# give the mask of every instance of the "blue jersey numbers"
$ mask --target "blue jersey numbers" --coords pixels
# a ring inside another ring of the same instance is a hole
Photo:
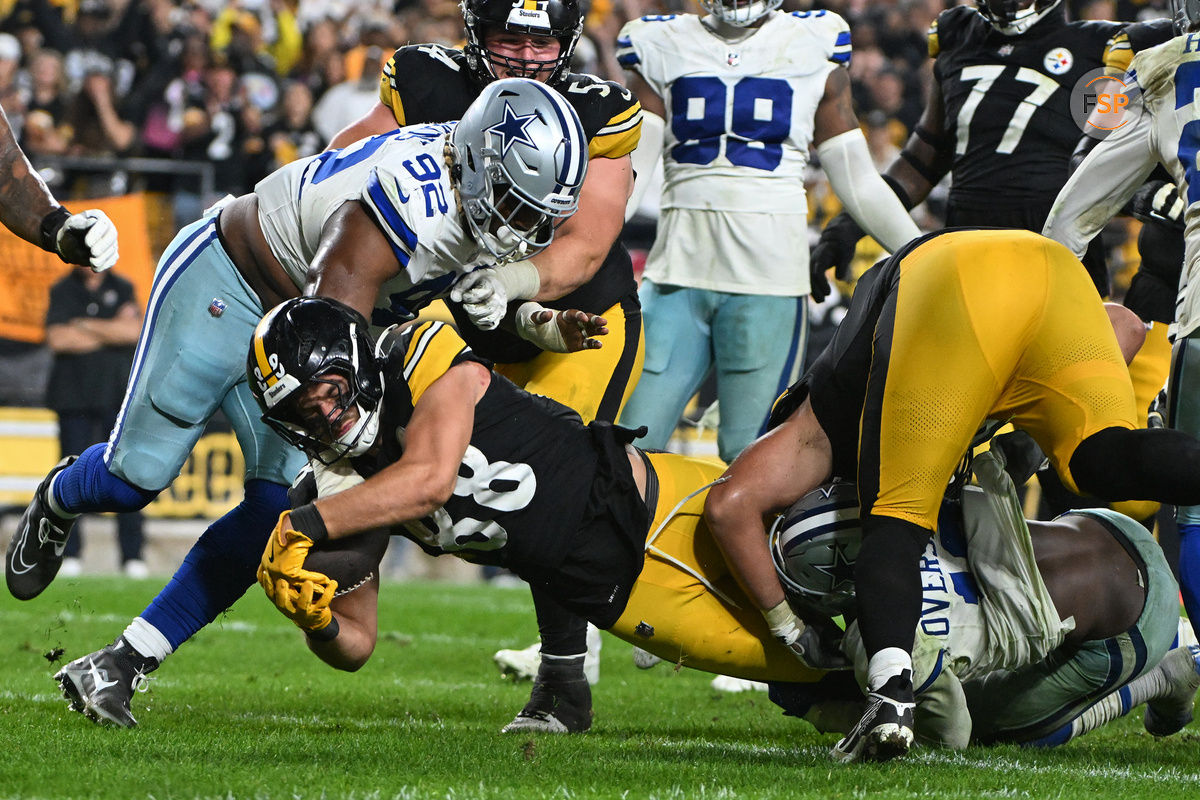
[[[677,142],[670,153],[678,163],[709,164],[722,155],[733,165],[771,171],[777,168],[782,158],[783,144],[790,135],[793,99],[793,89],[787,81],[780,79],[752,77],[743,78],[730,85],[715,77],[681,77],[671,86],[671,127]]]
[[[1183,126],[1178,144],[1177,157],[1185,173],[1187,184],[1187,200],[1189,205],[1200,199],[1200,167],[1197,163],[1197,158],[1200,153],[1200,119],[1194,119]],[[1194,117],[1198,109],[1195,106],[1197,92],[1200,88],[1200,62],[1190,61],[1180,64],[1175,73],[1175,105],[1176,111],[1192,104]]]

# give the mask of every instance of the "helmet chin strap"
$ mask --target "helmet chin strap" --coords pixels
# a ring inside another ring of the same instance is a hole
[[[366,453],[374,444],[378,436],[380,417],[378,410],[367,412],[360,404],[356,404],[359,416],[358,420],[352,428],[339,438],[337,444],[346,448],[345,452],[343,457],[357,457]]]

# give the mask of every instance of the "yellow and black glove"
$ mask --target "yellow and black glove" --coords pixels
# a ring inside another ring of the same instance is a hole
[[[272,532],[260,562],[257,579],[269,598],[283,614],[293,621],[312,638],[319,640],[329,640],[337,636],[338,626],[329,607],[338,586],[337,582],[324,574],[304,569],[303,565],[310,549],[317,542],[328,537],[324,523],[315,507],[310,504],[280,515],[279,521]]]

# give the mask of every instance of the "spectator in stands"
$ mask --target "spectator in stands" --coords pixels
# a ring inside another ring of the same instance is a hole
[[[276,121],[267,127],[265,134],[271,156],[270,172],[294,160],[311,155],[323,149],[324,140],[315,130],[312,119],[313,95],[308,86],[300,81],[291,81],[284,89],[281,112]]]
[[[22,53],[19,41],[10,34],[0,34],[0,106],[4,107],[15,130],[21,130],[25,106],[25,101],[19,89],[17,78]]]
[[[28,153],[36,155],[62,155],[67,151],[73,131],[67,120],[69,105],[62,65],[62,56],[55,51],[46,49],[40,51],[32,57],[28,73],[29,81],[28,98],[25,103],[26,114],[21,139],[22,148]]]
[[[114,66],[111,60],[94,52],[86,65],[82,83],[67,114],[73,133],[73,139],[68,151],[70,155],[105,158],[127,155],[136,141],[137,127],[125,118],[119,109],[114,80]],[[107,172],[86,172],[77,179],[75,193],[90,197],[120,195],[128,191],[127,176],[123,171]]]
[[[47,344],[55,356],[44,404],[58,414],[60,451],[64,455],[81,452],[92,443],[102,439],[111,428],[123,400],[124,383],[131,367],[142,320],[131,282],[111,272],[97,273],[82,267],[73,270],[51,288],[46,324]],[[117,514],[117,523],[122,571],[130,577],[146,577],[148,568],[142,558],[143,539],[141,511]],[[80,534],[69,538],[61,571],[67,576],[78,575],[82,570]]]

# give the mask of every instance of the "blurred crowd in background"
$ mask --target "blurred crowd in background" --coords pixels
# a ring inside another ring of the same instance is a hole
[[[168,202],[167,232],[196,218],[213,197],[205,196],[195,173],[133,170],[124,158],[148,158],[214,164],[215,195],[247,193],[261,177],[291,160],[320,151],[337,131],[363,114],[376,101],[380,68],[398,45],[427,42],[456,46],[462,43],[461,14],[453,0],[0,0],[0,100],[23,146],[61,200],[118,195],[133,191],[161,192]],[[889,164],[921,114],[933,63],[927,56],[926,32],[946,0],[815,0],[847,18],[853,35],[852,78],[857,109],[878,167]],[[624,83],[625,76],[614,58],[615,37],[624,22],[642,15],[700,10],[693,0],[592,0],[574,69]],[[1124,0],[1076,0],[1068,5],[1074,18],[1139,20],[1165,15],[1165,3]],[[1122,221],[1106,238],[1116,288],[1136,264],[1136,253]],[[809,187],[810,221],[815,234],[838,206],[816,168]],[[653,235],[655,196],[651,193],[628,237],[633,249],[648,247]],[[916,211],[926,229],[939,225],[943,190]],[[804,9],[808,0],[786,0],[784,10]],[[868,247],[861,260],[867,265],[874,254]]]

